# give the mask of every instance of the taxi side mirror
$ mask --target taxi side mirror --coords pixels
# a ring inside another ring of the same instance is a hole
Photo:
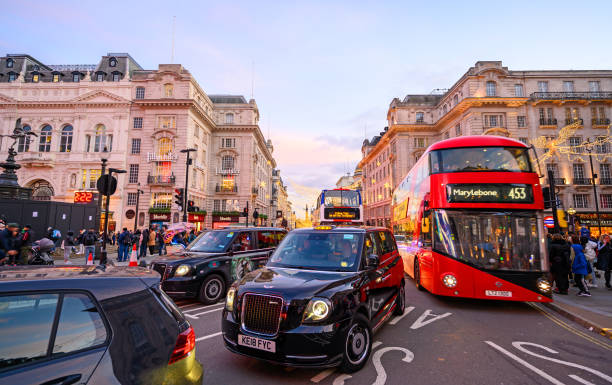
[[[367,267],[371,268],[375,268],[378,267],[380,261],[378,256],[374,254],[369,254],[371,255],[368,255],[366,263],[367,263]]]

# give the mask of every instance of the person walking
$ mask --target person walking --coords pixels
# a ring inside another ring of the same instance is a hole
[[[131,242],[131,238],[127,228],[124,227],[122,231],[117,238],[118,246],[118,254],[117,261],[122,262],[127,260],[129,247]]]
[[[115,245],[118,237],[116,234],[116,233],[113,232],[111,242],[112,245]]]
[[[597,288],[597,281],[595,272],[593,268],[593,265],[597,256],[596,249],[597,251],[597,241],[592,237],[586,239],[586,241],[582,244],[584,251],[585,256],[588,264],[587,268],[589,272],[590,279],[588,283],[590,287],[594,287]]]
[[[20,260],[22,264],[27,264],[32,249],[31,248],[34,238],[34,233],[29,224],[26,224],[23,229],[20,235],[21,246],[20,249]]]
[[[155,252],[156,248],[157,234],[154,228],[150,228],[148,235],[148,240],[147,245],[149,249],[149,252],[152,256]]]
[[[70,260],[70,256],[74,248],[78,243],[78,242],[75,238],[73,232],[69,230],[64,240],[64,263],[67,264],[71,264]]]
[[[133,245],[136,245],[137,257],[138,260],[139,256],[138,254],[139,250],[141,236],[141,233],[139,229],[138,229],[132,234],[131,235],[131,245],[132,245],[128,251],[128,259],[129,261],[129,256],[131,252]]]
[[[611,278],[612,262],[612,243],[609,235],[606,234],[601,237],[601,240],[598,246],[597,264],[596,268],[604,272],[605,287],[612,291],[612,287],[610,282]]]
[[[549,249],[550,265],[550,270],[554,280],[556,287],[554,290],[555,293],[564,295],[568,295],[569,284],[568,275],[571,267],[570,256],[571,251],[570,247],[561,234],[553,234]]]
[[[167,229],[167,225],[166,227],[165,225],[161,227],[161,229],[158,234],[159,240],[158,238],[159,244],[159,256],[166,255],[167,253],[165,239],[165,232]]]
[[[85,259],[87,260],[88,257],[91,252],[92,256],[93,260],[95,260],[95,246],[97,239],[98,241],[97,236],[94,229],[90,228],[87,232],[83,234],[82,241],[84,248]]]
[[[142,258],[146,257],[149,238],[149,231],[147,228],[143,228],[141,235],[141,238],[140,249],[138,257]]]
[[[575,256],[572,265],[572,271],[574,274],[574,280],[580,291],[577,295],[579,296],[590,297],[591,295],[589,291],[585,281],[585,277],[588,273],[588,263],[583,250],[579,237],[575,236],[572,239],[572,248],[574,251]]]
[[[2,251],[2,259],[0,260],[0,264],[16,265],[19,253],[19,241],[18,232],[19,226],[15,223],[8,223],[4,229],[0,233],[0,248]]]

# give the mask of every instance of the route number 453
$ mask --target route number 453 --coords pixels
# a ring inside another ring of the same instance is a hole
[[[512,199],[518,200],[527,198],[526,197],[525,187],[515,187],[511,188],[508,195]]]

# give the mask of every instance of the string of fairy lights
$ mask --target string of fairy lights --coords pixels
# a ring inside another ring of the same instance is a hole
[[[576,138],[576,132],[583,126],[577,121],[562,128],[556,137],[539,136],[531,141],[535,148],[543,150],[543,153],[539,160],[541,164],[560,159],[565,156],[570,161],[585,161],[585,157],[592,156],[597,162],[604,162],[612,158],[612,137],[609,125],[602,134],[597,135],[592,141],[582,140],[578,143],[572,143],[570,138]]]

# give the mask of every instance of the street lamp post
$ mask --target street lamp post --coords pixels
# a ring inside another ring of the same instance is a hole
[[[98,201],[98,227],[97,231],[99,232],[99,228],[101,223],[102,207],[102,199],[103,195],[100,193],[98,193],[99,198]],[[101,162],[101,172],[100,176],[105,175],[106,169],[106,167],[108,159],[102,157]]]
[[[106,191],[105,214],[104,224],[103,243],[100,258],[100,264],[105,265],[107,261],[107,255],[106,248],[108,236],[108,226],[109,208],[111,184],[112,173],[116,173],[118,174],[125,173],[128,171],[113,168],[109,168],[108,171],[109,179],[106,186]]]
[[[576,212],[577,211],[573,208],[569,208],[567,211],[567,212],[570,216],[570,228],[569,230],[573,232],[574,230],[574,216]]]
[[[592,160],[592,155],[593,145],[589,137],[587,141],[588,145],[585,147],[589,154],[590,167],[592,176],[591,180],[592,184],[595,203],[597,221],[598,225],[599,235],[601,235],[601,226],[599,208],[597,196],[597,191],[596,184],[597,174],[594,173],[593,163]]]
[[[138,183],[137,186],[137,196],[135,213],[134,226],[134,231],[135,233],[137,229],[137,225],[139,210],[139,199],[140,195],[144,193],[143,190],[140,189],[140,183]]]
[[[184,194],[183,217],[183,222],[187,222],[187,212],[188,190],[189,168],[189,167],[191,163],[190,155],[190,152],[194,152],[198,150],[192,148],[189,148],[185,149],[179,151],[182,153],[186,153],[186,166],[185,183]]]

